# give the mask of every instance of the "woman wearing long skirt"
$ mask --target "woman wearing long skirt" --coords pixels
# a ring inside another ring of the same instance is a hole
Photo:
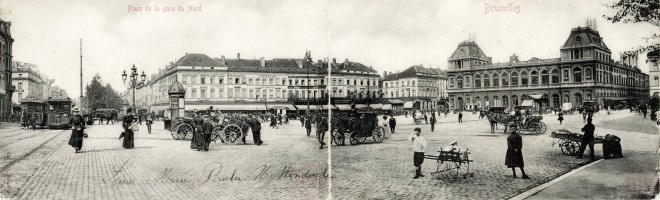
[[[201,118],[195,118],[193,126],[193,136],[191,140],[191,149],[193,149],[199,151],[204,150],[209,151],[206,147],[205,140],[203,133],[204,128],[203,127],[203,119]]]
[[[122,119],[122,125],[124,129],[124,134],[123,147],[127,149],[132,149],[134,146],[134,134],[133,130],[131,130],[130,126],[134,123],[136,122],[136,118],[133,116],[131,107],[127,109],[127,113]]]
[[[522,173],[524,179],[529,179],[524,170],[524,162],[522,152],[522,140],[521,135],[517,134],[517,130],[513,129],[507,139],[507,144],[508,146],[506,154],[505,163],[506,166],[512,169],[513,174],[513,178],[517,178],[515,170],[516,167],[519,167]]]
[[[73,116],[70,118],[70,122],[72,129],[72,133],[70,138],[68,144],[75,148],[75,153],[79,153],[80,152],[82,147],[84,134],[85,124],[83,123],[83,119],[81,115],[79,114],[79,110],[78,108],[74,108],[73,112],[74,112]]]

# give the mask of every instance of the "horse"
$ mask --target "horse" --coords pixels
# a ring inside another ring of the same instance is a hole
[[[497,129],[497,124],[499,123],[505,125],[505,129],[504,132],[507,133],[508,129],[508,124],[515,122],[515,116],[510,115],[505,113],[497,113],[486,111],[485,110],[485,114],[489,121],[491,126],[491,133],[494,133],[494,130]]]

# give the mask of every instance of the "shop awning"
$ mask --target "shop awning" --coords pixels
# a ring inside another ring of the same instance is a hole
[[[309,105],[309,110],[320,110],[323,108],[319,105]],[[299,110],[304,110],[302,111],[308,110],[308,106],[306,105],[296,105],[298,111]]]
[[[383,104],[382,108],[380,109],[385,110],[392,110],[392,104]]]
[[[383,109],[381,108],[385,105],[381,104],[371,104],[369,107],[376,109]]]
[[[334,110],[339,109],[335,106],[331,105],[322,105],[323,110],[327,110],[332,109]]]
[[[355,107],[357,109],[359,109],[368,107],[368,105],[366,104],[356,104]]]
[[[340,110],[351,110],[351,105],[347,104],[336,104],[335,107],[336,107]]]
[[[532,107],[533,105],[533,100],[524,100],[521,104],[520,106],[525,106]]]
[[[540,99],[544,96],[541,94],[536,94],[534,95],[529,95],[531,98],[536,99]]]
[[[209,108],[209,106],[213,106],[213,109],[222,111],[224,110],[229,111],[229,110],[233,111],[244,110],[251,110],[249,111],[258,110],[266,110],[266,106],[263,104],[258,104],[260,105],[254,104],[248,105],[236,104],[232,104],[230,105],[185,105],[185,109],[188,110],[195,110],[193,109],[200,110],[205,110]],[[268,109],[272,108],[269,105]]]
[[[390,102],[388,103],[395,104],[404,104],[404,101],[397,99],[390,99],[386,101]]]
[[[411,101],[407,101],[409,102],[405,102],[403,106],[404,109],[409,109],[413,108],[413,102]]]

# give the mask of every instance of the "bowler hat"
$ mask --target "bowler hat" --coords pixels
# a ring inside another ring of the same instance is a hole
[[[421,131],[421,128],[418,127],[413,130],[415,131]]]

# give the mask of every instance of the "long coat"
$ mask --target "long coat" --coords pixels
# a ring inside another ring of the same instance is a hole
[[[522,152],[522,139],[520,135],[516,133],[513,133],[508,136],[507,140],[507,144],[508,148],[507,149],[505,161],[505,165],[510,168],[515,167],[524,167],[524,162]],[[514,150],[517,149],[517,151]]]

